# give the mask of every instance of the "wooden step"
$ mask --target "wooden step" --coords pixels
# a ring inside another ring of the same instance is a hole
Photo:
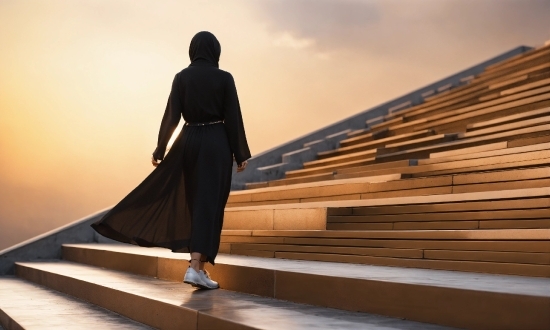
[[[546,93],[516,101],[500,104],[493,107],[471,111],[458,111],[452,116],[445,116],[423,124],[418,125],[413,129],[418,130],[431,128],[435,129],[437,133],[443,133],[451,130],[454,132],[461,131],[465,131],[467,125],[472,122],[483,121],[514,114],[520,112],[524,112],[547,107],[550,105],[550,93]],[[396,129],[396,134],[404,133],[410,131],[410,127],[406,129]],[[550,87],[547,88],[550,92]]]
[[[270,259],[232,255],[219,255],[215,267],[208,266],[212,277],[218,280],[222,288],[306,304],[363,312],[368,312],[419,321],[466,328],[543,328],[550,324],[544,313],[550,300],[549,279],[445,271],[364,265],[347,265],[343,273],[341,264],[332,262],[300,261],[275,258]],[[120,270],[162,278],[179,282],[187,264],[184,259],[160,249],[149,249],[121,246],[123,245],[64,245],[63,258],[100,267],[116,267]],[[386,326],[400,328],[396,322],[411,322],[388,319]],[[110,259],[117,259],[118,263],[105,263]],[[136,260],[141,260],[136,266],[129,267],[123,266],[135,264]],[[506,317],[488,317],[488,315],[506,315]],[[431,329],[426,323],[420,328]],[[279,311],[275,310],[268,317]]]
[[[407,121],[416,116],[418,118],[428,116],[435,111],[439,111],[444,108],[451,110],[456,109],[457,105],[468,106],[472,106],[478,102],[474,100],[473,104],[471,98],[480,95],[479,92],[485,91],[489,91],[487,81],[475,81],[468,86],[464,86],[464,88],[458,87],[451,94],[446,97],[446,101],[441,99],[436,102],[427,102],[416,107],[407,110],[400,114],[400,116],[405,116]],[[550,70],[550,65],[543,65],[530,68],[521,72],[510,74],[499,79],[495,82],[508,81],[517,77],[527,76],[536,80],[536,76],[541,74],[539,73]],[[513,90],[510,92],[517,92],[517,90]],[[505,95],[509,95],[511,93],[505,93]]]
[[[520,242],[538,250],[547,249],[550,242],[550,229],[507,229],[485,230],[352,230],[300,231],[281,230],[277,231],[224,231],[222,237],[224,252],[231,254],[290,259],[327,261],[405,267],[434,269],[544,277],[550,277],[550,252],[515,252],[509,250],[522,249]],[[500,247],[508,245],[508,251],[499,251]],[[484,247],[484,252],[479,252],[475,247]],[[435,250],[448,254],[445,258]],[[248,240],[240,243],[239,238]],[[265,242],[266,238],[273,242]],[[283,242],[275,242],[277,238]]]
[[[519,54],[504,61],[499,62],[492,64],[487,67],[482,75],[486,75],[500,70],[520,64],[524,63],[538,57],[546,56],[547,52],[550,47],[546,46],[543,46],[539,48],[532,49],[524,53]]]
[[[288,203],[304,203],[322,200],[363,199],[382,198],[434,193],[451,193],[452,177],[447,177],[408,179],[402,179],[400,174],[389,175],[375,176],[351,179],[336,180],[306,184],[300,184],[283,187],[264,188],[251,191],[244,191],[230,195],[227,206],[229,208],[245,206]]]
[[[455,133],[450,134],[441,134],[430,136],[423,138],[415,139],[402,142],[389,144],[377,150],[377,155],[383,155],[412,149],[421,147],[426,146],[443,143],[456,140],[459,135]]]
[[[392,126],[391,129],[396,130],[409,126],[408,122],[420,119],[429,119],[429,123],[446,118],[450,118],[472,112],[482,110],[489,111],[506,107],[510,107],[509,102],[513,107],[536,102],[540,99],[540,96],[548,93],[550,87],[546,86],[546,87],[537,88],[532,90],[524,91],[520,93],[504,96],[494,100],[483,102],[478,102],[472,105],[448,111],[444,108],[430,111],[429,113],[410,114],[406,115],[406,123]]]
[[[118,314],[51,289],[13,277],[0,277],[0,328],[11,329],[109,329],[144,329],[153,329],[153,328],[129,319]]]
[[[402,160],[394,162],[378,163],[379,164],[374,163],[375,158],[371,158],[370,160],[356,161],[349,162],[301,170],[290,171],[286,172],[284,181],[289,182],[287,179],[302,177],[315,174],[325,174],[331,171],[333,174],[340,173],[348,173],[360,171],[395,168],[407,166],[416,166],[416,160]]]
[[[300,279],[290,277],[286,281],[289,285],[283,285],[284,278],[277,279],[282,285],[276,292],[276,299],[223,290],[197,290],[181,282],[184,273],[178,270],[178,281],[169,281],[118,271],[65,261],[46,261],[17,263],[16,268],[17,275],[25,279],[71,295],[153,327],[163,329],[302,329],[308,328],[337,329],[345,328],[349,329],[368,328],[384,322],[395,329],[405,329],[412,326],[412,322],[398,319],[353,312],[318,307],[290,302],[293,298],[282,289],[293,290],[289,286],[296,282],[303,283]],[[518,292],[516,299],[530,299],[528,295]],[[427,329],[436,329],[440,327],[425,324],[420,326]],[[528,307],[538,309],[537,302],[533,301]],[[155,258],[145,266],[156,266]],[[538,326],[539,320],[530,323]],[[269,284],[268,279],[264,279],[264,283]],[[317,296],[313,296],[311,300],[317,300]],[[287,273],[281,272],[281,277]]]
[[[430,154],[459,149],[480,146],[491,143],[507,141],[513,146],[513,140],[521,139],[525,139],[537,137],[541,137],[541,141],[532,141],[531,143],[537,143],[546,142],[548,137],[542,137],[550,135],[550,125],[541,125],[537,126],[520,129],[465,139],[460,139],[460,135],[458,140],[429,146],[406,150],[388,154],[380,155],[376,156],[376,162],[380,163],[408,159],[415,159],[428,158]]]
[[[511,123],[516,121],[528,119],[535,118],[546,115],[550,113],[550,107],[525,112],[513,115],[503,117],[487,121],[472,123],[467,126],[467,131],[472,131],[482,129],[507,123]]]
[[[332,150],[327,151],[318,153],[318,159],[323,159],[336,156],[348,154],[356,152],[368,150],[399,142],[426,137],[434,134],[434,130],[425,130],[423,131],[413,132],[411,133],[393,136],[386,138],[371,141],[363,143],[350,145]]]
[[[460,135],[461,138],[468,138],[481,136],[485,135],[494,134],[498,132],[503,132],[508,131],[537,126],[550,123],[550,116],[542,116],[540,117],[534,118],[517,121],[511,123],[507,123],[490,127],[462,133]]]
[[[371,132],[368,128],[360,132],[358,131],[348,133],[349,138],[344,140],[340,141],[340,146],[345,147],[356,144],[358,144],[384,138],[391,136],[389,130],[383,130],[376,132]]]
[[[407,168],[407,173],[402,174],[405,177],[422,177],[439,175],[443,175],[478,172],[504,170],[517,169],[535,167],[546,167],[550,166],[550,150],[544,150],[542,151],[528,152],[517,154],[506,155],[450,162],[425,165],[421,165],[414,167]]]
[[[442,187],[424,188],[418,189],[443,189],[447,192],[425,194],[427,195],[400,194],[392,195],[388,191],[389,197],[370,198],[374,192],[364,194],[366,198],[358,199],[338,200],[330,196],[326,198],[306,198],[310,202],[294,203],[275,203],[270,201],[268,205],[257,205],[226,208],[224,215],[224,224],[223,229],[228,230],[322,230],[326,228],[327,216],[332,215],[352,215],[354,209],[366,207],[388,205],[429,204],[452,203],[462,203],[467,204],[473,201],[488,200],[493,201],[506,200],[511,201],[524,199],[548,197],[550,189],[546,186],[526,189],[522,188],[507,190],[466,192],[460,193],[450,193],[454,187],[448,185]],[[277,197],[277,192],[269,192],[268,194],[257,198],[274,198],[278,197],[288,199],[293,192],[280,194]],[[446,177],[438,180],[428,181],[423,181],[422,184],[431,185],[444,185],[446,179],[448,184],[452,178]],[[306,194],[307,190],[296,190],[297,194]],[[383,184],[379,184],[380,190],[388,189]],[[359,184],[354,189],[366,189]],[[508,225],[502,224],[503,228],[509,228]],[[327,194],[335,193],[327,190]],[[385,194],[381,190],[378,194]],[[394,185],[404,184],[399,182]],[[336,190],[343,187],[335,187]]]

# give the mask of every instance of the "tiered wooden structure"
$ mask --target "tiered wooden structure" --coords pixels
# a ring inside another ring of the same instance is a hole
[[[219,329],[372,328],[387,326],[399,329],[429,329],[441,326],[478,329],[550,329],[550,45],[493,65],[463,86],[427,98],[424,103],[370,121],[363,130],[350,132],[339,148],[318,154],[318,159],[304,164],[303,169],[286,172],[285,179],[249,184],[247,190],[232,192],[227,206],[219,258],[210,271],[225,290],[197,293],[180,283],[163,281],[180,281],[187,265],[183,257],[161,250],[119,245],[80,244],[63,246],[63,261],[17,263],[17,276],[71,295],[148,325],[161,328]],[[16,278],[0,279],[21,297],[43,289]],[[0,321],[14,325],[18,315],[10,317],[8,302],[0,300]]]

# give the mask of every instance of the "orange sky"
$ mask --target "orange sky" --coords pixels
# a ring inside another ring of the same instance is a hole
[[[173,75],[189,64],[187,53],[190,38],[199,30],[209,30],[217,36],[222,45],[221,68],[233,73],[236,81],[251,149],[254,154],[417,88],[522,44],[537,45],[550,38],[550,1],[420,1],[298,0],[166,1],[78,0],[0,0],[0,227],[0,249],[116,203],[141,181],[153,168],[149,163]]]

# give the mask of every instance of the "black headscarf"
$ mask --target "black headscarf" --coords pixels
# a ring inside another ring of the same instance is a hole
[[[221,52],[221,48],[220,44],[215,36],[211,32],[203,31],[198,33],[193,37],[191,41],[189,50],[189,54],[191,61],[191,66],[198,65],[203,65],[207,64],[212,65],[218,67],[218,64]]]

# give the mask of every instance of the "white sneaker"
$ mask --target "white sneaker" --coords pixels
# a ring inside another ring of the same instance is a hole
[[[205,284],[200,275],[200,274],[195,271],[192,267],[188,267],[184,277],[184,283],[190,284],[191,285],[195,287],[201,287],[201,288],[205,286]]]
[[[192,267],[188,267],[188,268],[184,277],[184,283],[190,284],[190,285],[204,289],[217,289],[219,286],[217,282],[211,280],[207,277],[203,271],[196,272]]]
[[[215,289],[219,288],[219,286],[218,282],[211,280],[209,275],[207,271],[206,270],[204,271],[202,270],[198,272],[203,282],[204,283],[205,283],[209,290],[210,289]]]

